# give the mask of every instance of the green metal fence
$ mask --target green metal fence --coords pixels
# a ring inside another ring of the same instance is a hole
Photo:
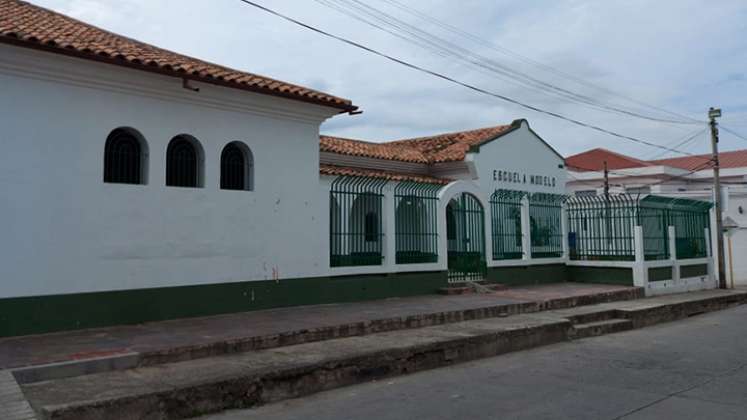
[[[567,201],[569,254],[571,260],[607,260],[630,261],[635,260],[635,232],[637,209],[637,201],[629,195],[611,195],[607,197],[599,196],[573,197]]]
[[[643,251],[645,260],[664,260],[670,258],[668,220],[666,213],[662,209],[655,206],[647,205],[637,200],[637,225],[641,226],[643,238]]]
[[[342,176],[335,179],[332,183],[330,191],[330,263],[331,267],[352,266],[381,265],[383,258],[383,239],[384,235],[382,219],[383,211],[383,189],[388,180],[359,177],[350,177]]]
[[[447,230],[448,268],[448,281],[454,283],[483,280],[487,270],[485,254],[484,219],[484,213],[483,206],[475,196],[467,193],[463,193],[449,201],[446,210]]]
[[[562,243],[564,234],[562,230],[562,204],[565,198],[563,195],[544,193],[535,193],[530,195],[529,202],[531,253],[531,258],[551,258],[562,257],[563,253]]]
[[[570,199],[567,203],[569,226],[568,240],[570,257],[576,260],[635,260],[635,226],[641,226],[643,237],[643,252],[645,260],[662,260],[671,258],[669,247],[669,226],[675,226],[677,259],[706,257],[707,253],[705,231],[709,224],[709,213],[710,203],[693,200],[679,199],[649,195],[642,198],[629,195],[612,195],[593,197],[577,197]]]
[[[667,226],[674,226],[675,232],[675,244],[677,259],[702,258],[707,256],[708,240],[705,235],[705,229],[710,227],[710,217],[709,210],[713,204],[705,201],[649,195],[640,201],[643,206],[658,211],[665,220]]]
[[[492,237],[492,256],[493,260],[498,260],[521,259],[523,256],[522,241],[523,236],[522,229],[521,213],[522,205],[522,199],[528,192],[515,190],[499,189],[492,194],[490,199],[491,213]]]
[[[443,186],[439,185],[409,182],[401,182],[395,188],[394,192],[395,214],[396,264],[433,263],[438,261],[438,237],[437,226],[438,192]]]

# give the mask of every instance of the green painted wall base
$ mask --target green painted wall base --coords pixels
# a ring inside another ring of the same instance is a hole
[[[633,271],[631,268],[617,267],[590,267],[568,266],[569,278],[574,282],[588,283],[605,284],[628,286],[634,286]]]
[[[697,264],[695,265],[682,265],[680,268],[680,277],[682,278],[699,277],[708,275],[708,264]]]
[[[648,269],[648,281],[650,282],[663,281],[667,281],[673,278],[673,266],[666,266],[664,267],[652,267]]]
[[[430,294],[447,285],[447,272],[426,272],[290,279],[275,281],[256,281],[203,285],[31,297],[0,299],[0,337],[12,336],[136,323],[292,306],[356,301]]]
[[[564,264],[547,264],[545,265],[538,265],[507,267],[489,267],[487,274],[487,281],[493,283],[499,283],[511,286],[524,285],[528,285],[563,282],[570,281],[567,268]]]

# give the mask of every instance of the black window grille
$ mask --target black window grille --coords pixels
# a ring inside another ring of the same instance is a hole
[[[105,146],[104,169],[104,182],[109,183],[138,184],[142,184],[142,153],[140,141],[131,133],[125,130],[117,129],[112,132],[107,138]]]
[[[198,187],[199,163],[199,158],[197,150],[194,144],[189,140],[183,137],[179,136],[173,139],[169,144],[167,149],[166,176],[166,185],[180,187]]]
[[[247,161],[247,157],[241,147],[235,143],[229,143],[223,150],[221,157],[221,189],[230,190],[251,190],[248,177],[250,168]]]

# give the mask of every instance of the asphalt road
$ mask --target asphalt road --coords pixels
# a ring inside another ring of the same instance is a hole
[[[554,345],[411,375],[339,389],[303,398],[243,411],[232,411],[203,418],[213,420],[335,419],[378,420],[403,419],[637,419],[747,419],[747,305],[654,327]]]

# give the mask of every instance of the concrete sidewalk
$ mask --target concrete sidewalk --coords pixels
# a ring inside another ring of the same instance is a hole
[[[376,379],[386,378],[584,337],[595,336],[675,320],[747,303],[747,291],[713,290],[629,301],[620,301],[572,308],[520,314],[508,317],[493,317],[412,329],[403,329],[301,344],[124,370],[120,370],[20,384],[34,408],[46,418],[85,420],[91,419],[182,418],[234,408],[246,408]]]
[[[283,345],[406,328],[412,328],[486,317],[530,312],[641,297],[639,289],[619,286],[572,283],[560,283],[527,287],[518,287],[492,293],[451,296],[434,295],[340,304],[295,307],[123,326],[0,339],[0,369],[4,369],[131,354],[148,355],[148,361],[141,360],[138,364],[145,365],[191,359],[224,353],[253,350]]]

